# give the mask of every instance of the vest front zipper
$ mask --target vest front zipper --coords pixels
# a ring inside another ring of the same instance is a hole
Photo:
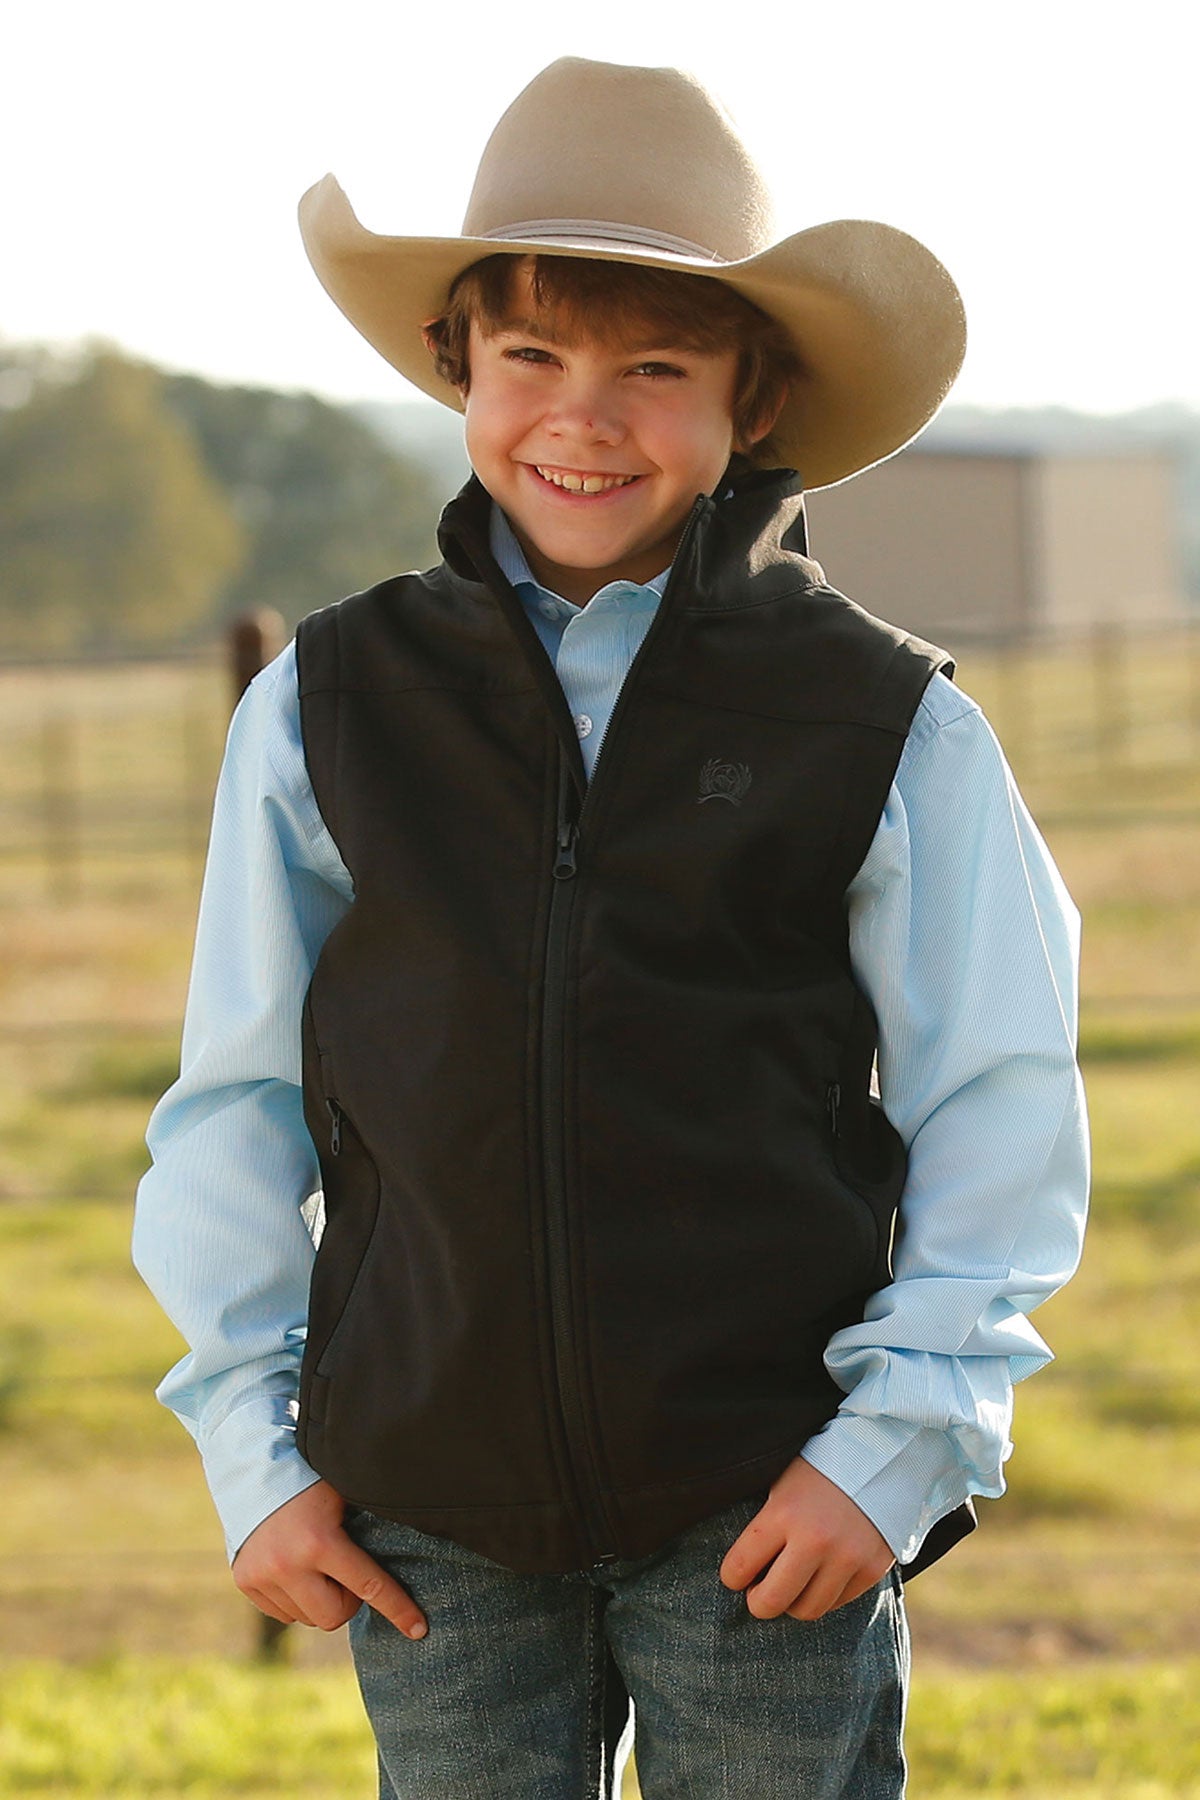
[[[569,776],[560,752],[555,850],[545,953],[542,1031],[542,1099],[543,1179],[551,1324],[558,1395],[577,1509],[582,1520],[591,1564],[615,1560],[612,1536],[599,1492],[583,1397],[578,1346],[570,1289],[570,1233],[565,1165],[565,1023],[567,976],[567,948],[575,889],[577,828],[568,813]]]
[[[565,1048],[567,988],[567,951],[578,869],[579,822],[571,816],[571,779],[565,755],[560,747],[555,837],[544,973],[542,1035],[542,1088],[543,1172],[552,1332],[558,1392],[570,1465],[593,1562],[614,1561],[613,1536],[600,1496],[584,1401],[570,1288],[569,1225],[565,1157]],[[695,502],[682,533],[670,577],[651,626],[623,681],[588,790],[584,795],[579,819],[594,809],[594,790],[617,722],[625,710],[634,675],[665,616],[667,599],[700,521],[712,504],[702,495]]]
[[[569,1225],[565,1159],[565,1050],[568,940],[575,896],[580,825],[571,815],[571,779],[565,755],[560,748],[555,837],[544,974],[542,1036],[542,1087],[543,1171],[552,1331],[558,1390],[570,1465],[593,1563],[615,1560],[612,1536],[599,1491],[584,1402],[570,1288]],[[594,792],[616,724],[625,711],[634,676],[666,614],[666,601],[700,522],[712,503],[698,496],[681,535],[670,578],[648,632],[625,677],[580,812],[580,820],[594,809]]]

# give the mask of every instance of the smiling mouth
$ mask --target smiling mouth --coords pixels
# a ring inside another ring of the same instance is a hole
[[[628,486],[642,478],[638,475],[593,473],[558,469],[549,466],[533,465],[538,476],[548,483],[572,493],[597,494]]]

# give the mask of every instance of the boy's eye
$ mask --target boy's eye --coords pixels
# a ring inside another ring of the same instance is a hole
[[[650,361],[637,365],[633,373],[645,375],[653,379],[668,378],[685,378],[686,371],[678,366],[663,362]]]
[[[549,352],[536,346],[523,346],[508,347],[503,353],[505,359],[519,363],[523,362],[533,364],[547,363],[554,360]]]

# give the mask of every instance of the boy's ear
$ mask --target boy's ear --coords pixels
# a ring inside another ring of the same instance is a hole
[[[421,328],[421,333],[425,346],[431,357],[437,362],[442,352],[442,343],[439,335],[434,329],[441,322],[440,315],[425,321]],[[465,383],[460,385],[456,383],[455,387],[461,398],[465,398],[467,388]]]
[[[788,397],[786,389],[759,415],[744,447],[747,452],[769,435],[773,429]]]

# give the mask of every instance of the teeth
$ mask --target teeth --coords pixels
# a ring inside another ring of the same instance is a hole
[[[636,476],[579,475],[571,472],[562,472],[535,465],[540,476],[553,484],[572,492],[580,492],[591,494],[609,490],[615,487],[627,485],[636,480]]]

